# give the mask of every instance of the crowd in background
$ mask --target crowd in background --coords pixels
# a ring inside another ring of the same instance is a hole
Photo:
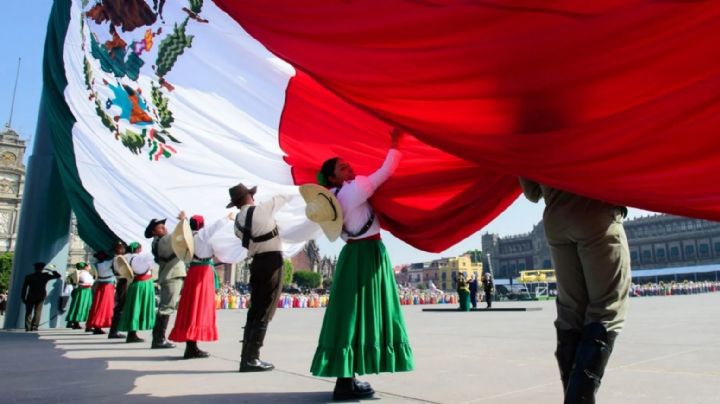
[[[701,281],[697,282],[684,280],[680,282],[675,281],[654,283],[637,284],[631,283],[630,294],[631,297],[655,296],[663,296],[682,295],[717,292],[720,288],[720,281]]]

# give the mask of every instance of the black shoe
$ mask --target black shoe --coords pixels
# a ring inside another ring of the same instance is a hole
[[[572,404],[579,403],[586,404],[594,404],[597,391],[600,386],[608,360],[611,355],[617,333],[608,330],[600,323],[590,323],[583,327],[581,339],[574,359],[574,363],[568,379],[567,388],[565,392],[565,404]]]
[[[205,358],[209,357],[209,353],[205,351],[203,351],[197,348],[189,350],[187,349],[186,348],[183,358],[186,359]]]
[[[338,378],[333,393],[333,400],[338,401],[353,400],[357,400],[371,398],[374,394],[374,390],[370,389],[365,391],[360,390],[357,388],[353,378]]]
[[[96,335],[103,335],[107,333],[100,328],[96,328],[94,329],[93,330],[93,334]]]
[[[374,390],[368,382],[364,382],[357,379],[357,378],[353,377],[353,383],[356,390],[361,392],[368,393],[372,393],[376,392]]]
[[[78,322],[76,322],[72,324],[70,328],[73,329],[82,329],[82,328]]]
[[[151,346],[151,349],[163,349],[174,348],[177,346],[167,341],[163,341],[159,343],[153,342]]]
[[[126,343],[138,343],[145,342],[145,340],[141,338],[140,338],[134,333],[130,333],[126,338]]]
[[[255,372],[270,371],[274,369],[274,365],[260,360],[261,359],[255,359],[251,360],[242,360],[240,365],[239,372]]]
[[[109,333],[108,335],[108,339],[125,339],[126,337],[127,336],[121,333]]]
[[[32,326],[31,331],[38,331],[38,327],[33,327]]]

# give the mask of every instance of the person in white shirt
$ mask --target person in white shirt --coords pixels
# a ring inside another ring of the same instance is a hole
[[[282,272],[283,264],[282,245],[274,215],[281,207],[289,201],[289,196],[277,195],[266,201],[256,204],[254,198],[257,187],[248,188],[241,183],[229,189],[231,201],[226,208],[235,207],[239,209],[235,221],[235,235],[242,240],[243,246],[248,249],[248,257],[253,259],[250,265],[251,306],[248,311],[243,340],[240,367],[239,372],[268,371],[274,369],[273,365],[259,359],[260,349],[263,345],[268,326],[274,315],[282,288]]]
[[[369,384],[357,380],[354,374],[407,371],[414,369],[414,362],[401,309],[393,269],[384,245],[380,238],[380,224],[368,200],[374,193],[393,173],[399,164],[401,153],[396,149],[402,132],[396,129],[391,132],[391,147],[381,168],[368,176],[356,176],[348,161],[335,157],[324,163],[318,176],[319,182],[335,194],[343,211],[343,228],[342,237],[347,243],[343,248],[338,259],[328,304],[325,314],[317,348],[311,366],[312,375],[324,377],[338,377],[332,397],[336,400],[360,399],[372,397],[375,392]]]
[[[112,262],[107,254],[103,251],[99,251],[93,256],[98,260],[95,265],[97,270],[98,276],[95,285],[95,290],[93,294],[93,300],[86,327],[93,330],[93,334],[106,334],[101,328],[107,328],[111,326],[115,299],[115,277],[112,270]]]
[[[190,227],[193,232],[194,248],[194,256],[189,266],[181,294],[174,326],[168,338],[176,342],[187,342],[183,359],[204,358],[210,356],[207,352],[200,350],[197,345],[197,341],[216,341],[218,337],[216,322],[215,299],[215,274],[213,258],[214,251],[209,239],[229,221],[234,220],[234,214],[230,213],[227,217],[218,220],[208,227],[204,226],[204,217],[196,214],[190,218]],[[185,212],[180,212],[178,219],[182,220],[186,219]]]
[[[143,254],[141,244],[133,242],[128,245],[129,253],[126,257],[134,275],[132,283],[128,286],[125,304],[118,327],[119,331],[128,331],[126,342],[131,343],[143,342],[145,341],[137,336],[137,330],[150,330],[154,327],[156,316],[156,306],[154,284],[152,277],[152,271],[154,267],[154,257],[150,254]]]
[[[125,339],[126,335],[118,332],[118,327],[125,303],[125,298],[127,293],[128,283],[127,279],[120,276],[119,277],[118,268],[115,268],[116,262],[113,257],[111,261],[111,269],[116,277],[115,292],[115,299],[112,320],[109,332],[108,333],[108,339]],[[115,257],[126,255],[126,246],[124,242],[118,239],[113,245],[112,249]]]
[[[89,264],[83,262],[79,262],[75,265],[78,272],[78,287],[72,293],[72,298],[66,319],[68,328],[77,329],[82,329],[79,323],[87,320],[92,300],[92,287],[95,280],[88,271],[90,269]]]

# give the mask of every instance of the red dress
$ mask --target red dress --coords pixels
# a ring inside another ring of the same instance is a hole
[[[175,342],[198,341],[214,341],[218,339],[216,323],[215,298],[215,285],[214,272],[211,259],[202,261],[193,261],[190,265],[182,290],[174,326],[168,338]]]
[[[96,283],[97,289],[93,295],[93,299],[86,326],[88,328],[108,328],[111,326],[115,301],[115,284],[111,282],[105,283]]]

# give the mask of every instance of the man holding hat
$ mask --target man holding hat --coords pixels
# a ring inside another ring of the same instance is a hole
[[[172,238],[165,225],[166,219],[152,219],[146,228],[144,234],[146,238],[153,238],[152,245],[152,253],[156,262],[159,266],[158,281],[160,288],[160,301],[156,317],[151,348],[155,349],[170,348],[176,346],[166,340],[165,336],[171,314],[177,309],[184,280],[187,274],[185,263],[174,254],[171,243]]]
[[[37,331],[39,326],[44,301],[47,295],[46,284],[51,280],[61,278],[61,274],[53,269],[56,268],[51,264],[47,265],[41,261],[34,264],[35,272],[26,276],[24,282],[21,294],[21,301],[26,305],[25,326],[25,331]],[[44,272],[44,268],[50,270],[50,273]]]
[[[239,211],[235,219],[235,235],[242,240],[243,246],[248,249],[248,258],[252,257],[250,268],[251,307],[248,311],[244,333],[240,367],[240,372],[252,372],[273,370],[274,366],[259,359],[259,352],[264,340],[268,325],[274,315],[281,291],[283,262],[282,245],[274,215],[282,206],[290,200],[289,196],[277,195],[269,200],[256,205],[254,199],[257,187],[248,188],[241,183],[229,189],[231,201],[226,208],[237,207]]]

